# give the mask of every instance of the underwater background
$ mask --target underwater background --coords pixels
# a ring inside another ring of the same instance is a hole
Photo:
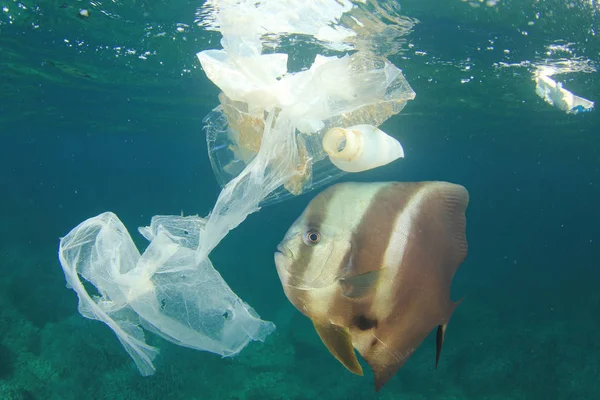
[[[381,127],[404,144],[406,158],[372,171],[344,177],[346,181],[445,180],[466,185],[472,198],[466,215],[469,255],[454,279],[453,298],[466,297],[449,324],[439,368],[435,369],[435,339],[432,334],[390,382],[376,395],[370,371],[362,378],[351,374],[328,353],[310,323],[286,299],[274,267],[273,253],[284,233],[318,191],[261,209],[229,234],[211,254],[211,260],[233,290],[278,329],[262,343],[253,342],[236,357],[228,358],[179,347],[147,333],[148,342],[161,348],[155,376],[143,378],[113,333],[102,323],[85,319],[77,311],[77,295],[67,288],[57,256],[59,238],[82,221],[107,210],[117,213],[140,247],[145,241],[133,228],[148,225],[153,214],[208,214],[220,190],[210,166],[201,119],[217,105],[218,90],[205,76],[194,53],[219,46],[219,34],[204,31],[194,23],[198,1],[0,1],[0,399],[498,399],[600,399],[600,289],[600,111],[569,116],[536,97],[531,65],[548,60],[576,60],[594,69],[600,61],[600,9],[596,1],[507,1],[413,0],[401,2],[403,14],[419,20],[402,51],[389,59],[402,70],[418,97]],[[579,96],[600,102],[600,78],[590,70],[554,77]],[[82,9],[90,10],[88,18],[79,16]]]

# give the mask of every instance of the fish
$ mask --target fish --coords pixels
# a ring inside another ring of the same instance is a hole
[[[313,198],[303,212],[291,226],[278,246],[274,256],[276,267],[285,295],[295,308],[311,320],[320,338],[331,354],[352,373],[363,376],[363,371],[356,355],[355,349],[373,370],[376,392],[401,368],[428,335],[436,328],[436,369],[439,360],[447,325],[459,301],[451,301],[450,292],[453,276],[467,255],[466,214],[470,194],[464,186],[447,182],[430,181],[426,182],[400,182],[340,183],[329,187]]]

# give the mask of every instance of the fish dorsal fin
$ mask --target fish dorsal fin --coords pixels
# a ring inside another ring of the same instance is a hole
[[[382,268],[382,269],[365,273],[347,278],[342,278],[339,282],[342,289],[342,294],[348,298],[360,298],[370,293],[376,286],[381,274],[386,268]]]
[[[465,211],[469,202],[469,193],[463,186],[447,183],[440,183],[439,192],[443,199],[444,223],[446,227],[451,246],[452,252],[447,255],[457,267],[465,258],[467,254],[466,224]]]
[[[332,324],[328,322],[324,323],[319,323],[313,320],[313,324],[319,336],[332,355],[346,367],[352,373],[362,376],[363,374],[362,368],[359,363],[353,348],[351,335],[349,329],[338,325]]]

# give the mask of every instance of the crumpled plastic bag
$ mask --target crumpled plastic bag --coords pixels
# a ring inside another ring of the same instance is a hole
[[[239,298],[229,287],[207,257],[197,264],[195,254],[206,221],[198,217],[154,216],[149,227],[140,228],[140,232],[151,242],[141,255],[125,227],[114,213],[106,212],[81,223],[60,241],[59,257],[68,284],[79,296],[79,312],[86,318],[102,321],[112,329],[135,362],[142,375],[152,375],[156,369],[152,363],[159,350],[145,343],[144,329],[153,332],[178,345],[219,354],[225,357],[235,355],[252,340],[263,341],[275,328],[274,323],[262,321],[253,309]],[[81,278],[96,288],[98,295],[90,297]]]

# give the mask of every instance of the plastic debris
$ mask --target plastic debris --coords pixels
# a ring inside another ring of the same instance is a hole
[[[561,83],[552,79],[551,76],[557,72],[551,68],[541,68],[535,73],[536,90],[536,94],[547,103],[569,114],[576,114],[593,110],[594,106],[594,102],[576,95],[564,88]]]
[[[150,331],[176,344],[225,356],[235,355],[251,341],[265,339],[276,327],[270,322],[261,320],[254,310],[234,293],[207,257],[227,234],[263,205],[307,192],[334,180],[348,171],[360,171],[383,165],[404,155],[399,143],[376,127],[400,111],[416,95],[398,68],[372,49],[394,49],[403,42],[398,38],[411,29],[413,22],[398,16],[385,18],[397,23],[395,30],[369,11],[369,4],[345,0],[327,0],[314,3],[303,0],[208,0],[203,7],[207,24],[221,32],[223,49],[202,51],[198,57],[206,74],[221,90],[219,105],[205,119],[209,155],[214,172],[223,189],[208,217],[155,216],[149,227],[140,228],[140,233],[151,243],[141,255],[125,227],[113,213],[104,213],[81,223],[60,241],[59,258],[68,284],[79,296],[79,311],[84,317],[104,322],[113,330],[144,376],[153,373],[157,349],[146,344],[143,330]],[[317,54],[309,67],[296,72],[288,71],[288,54],[262,52],[280,34],[309,36],[326,43],[328,50],[358,50],[352,55],[326,56]],[[338,160],[349,151],[356,150],[357,162]],[[340,150],[338,154],[323,142],[327,132],[334,132],[334,141],[324,140]],[[99,296],[90,296],[83,281],[95,286]],[[377,40],[369,44],[370,34]],[[380,42],[389,38],[394,44]]]
[[[127,230],[115,214],[107,212],[82,222],[60,241],[59,257],[68,284],[79,296],[79,312],[86,318],[102,321],[112,329],[135,362],[142,375],[152,375],[156,369],[152,363],[159,350],[146,344],[142,328],[159,335],[175,344],[224,356],[234,356],[252,340],[262,340],[276,328],[273,323],[261,320],[252,308],[242,301],[229,287],[207,257],[202,263],[196,264],[195,253],[205,221],[198,217],[154,216],[149,227],[139,228],[141,232],[151,243],[141,256]],[[96,288],[99,296],[90,296],[86,290],[81,278]]]
[[[340,177],[346,172],[363,171],[368,168],[353,170],[335,168],[322,145],[323,138],[326,132],[334,128],[342,129],[355,125],[370,125],[375,128],[393,115],[399,113],[415,95],[400,70],[383,57],[369,53],[357,52],[350,56],[336,57],[317,56],[311,67],[305,71],[294,73],[285,73],[285,67],[273,65],[286,59],[285,55],[272,54],[265,60],[269,66],[269,79],[260,73],[260,62],[248,62],[247,58],[233,59],[224,64],[225,53],[212,50],[199,53],[198,57],[208,77],[224,91],[219,97],[221,105],[205,118],[207,133],[207,141],[212,167],[219,183],[224,186],[244,170],[257,155],[261,147],[266,119],[270,114],[276,114],[275,120],[286,119],[288,132],[275,132],[271,128],[271,134],[286,136],[286,140],[292,141],[286,151],[278,153],[276,157],[296,161],[296,165],[290,165],[291,175],[281,180],[282,187],[269,194],[263,204],[273,203],[320,187]],[[390,163],[394,158],[372,164],[370,168]],[[364,146],[377,146],[383,142],[369,141]],[[240,65],[233,69],[230,64]]]

